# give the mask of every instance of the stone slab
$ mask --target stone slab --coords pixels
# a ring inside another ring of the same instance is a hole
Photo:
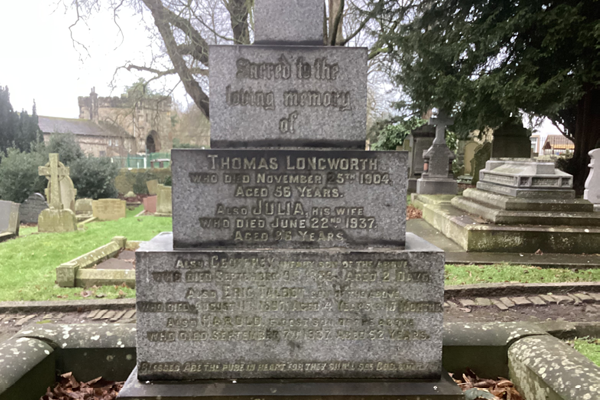
[[[172,187],[159,184],[157,189],[158,191],[156,203],[156,211],[155,215],[160,216],[168,216],[168,217],[172,216]]]
[[[48,205],[43,195],[39,193],[33,193],[21,204],[20,211],[20,215],[21,223],[33,224],[37,224],[39,215],[43,210],[48,208]]]
[[[575,199],[575,191],[568,189],[563,190],[555,189],[543,189],[535,190],[523,188],[517,188],[494,184],[495,183],[485,182],[480,180],[477,184],[477,189],[499,194],[518,198],[529,199]]]
[[[20,220],[20,204],[7,201],[0,200],[0,233],[8,232],[16,236],[17,236],[19,232]]]
[[[405,233],[407,161],[407,152],[387,151],[383,152],[303,150],[173,150],[173,231],[176,248],[215,248],[221,246],[248,248],[275,246],[279,248],[307,248],[404,246]]]
[[[351,250],[173,250],[171,233],[165,233],[142,245],[136,254],[138,375],[141,380],[274,379],[439,379],[441,373],[444,261],[443,251],[409,233],[405,250]]]
[[[117,199],[100,199],[92,202],[93,212],[93,216],[102,221],[111,221],[120,219],[126,217],[126,201]]]
[[[325,5],[323,0],[257,0],[254,7],[255,29],[254,44],[264,44],[268,45],[279,44],[314,45],[323,45],[323,20],[325,13]]]
[[[148,193],[150,196],[154,196],[158,194],[158,187],[159,183],[158,180],[151,180],[146,182]]]
[[[210,76],[211,148],[281,147],[321,147],[364,148],[366,135],[367,75],[367,48],[299,46],[294,47],[278,46],[210,46]]]
[[[391,381],[371,382],[329,382],[325,381],[297,382],[217,382],[204,383],[200,382],[174,383],[156,382],[148,383],[137,381],[137,368],[131,374],[119,394],[119,399],[126,400],[154,400],[158,399],[167,400],[197,399],[246,400],[266,399],[275,400],[314,400],[337,399],[391,400],[464,400],[464,393],[450,378],[448,374],[444,372],[440,380],[432,382],[395,382]]]

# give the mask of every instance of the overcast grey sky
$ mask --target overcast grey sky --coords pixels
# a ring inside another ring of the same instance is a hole
[[[74,29],[74,37],[88,47],[89,55],[81,48],[74,48],[70,35],[69,27],[76,19],[75,12],[56,5],[54,0],[0,0],[0,14],[3,22],[0,27],[0,86],[8,86],[11,93],[11,103],[16,111],[24,109],[30,112],[35,98],[39,115],[72,118],[78,118],[79,113],[77,96],[88,96],[93,86],[100,96],[119,96],[124,88],[137,80],[136,75],[123,70],[118,74],[116,90],[112,91],[109,86],[116,68],[128,61],[141,65],[152,58],[148,35],[138,17],[131,11],[121,12],[119,23],[124,32],[122,37],[112,19],[112,14],[105,12],[95,15],[87,25],[80,22]],[[539,131],[544,136],[550,133],[560,133],[547,121]],[[174,94],[180,103],[188,101],[183,89],[180,84]],[[172,78],[168,84],[169,89],[177,83]]]
[[[139,19],[126,12],[121,13],[120,24],[124,32],[124,40],[119,34],[110,14],[104,13],[92,19],[89,26],[80,23],[75,29],[74,36],[88,47],[90,55],[74,49],[68,28],[77,18],[71,9],[66,15],[63,7],[57,8],[53,1],[43,0],[0,0],[0,14],[3,18],[0,30],[0,86],[8,86],[11,94],[11,103],[16,111],[24,109],[30,112],[35,98],[39,115],[77,118],[79,114],[77,97],[88,95],[92,87],[96,87],[96,92],[101,96],[111,96],[109,85],[116,67],[128,60],[141,64],[150,57],[146,30],[140,28]],[[118,86],[111,95],[117,96],[121,94],[125,85],[129,85],[138,79],[131,73],[124,71],[118,75]]]

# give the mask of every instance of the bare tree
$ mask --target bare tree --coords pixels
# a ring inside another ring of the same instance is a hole
[[[127,63],[119,68],[115,73],[123,69],[148,73],[152,76],[147,82],[170,76],[177,76],[188,95],[205,116],[209,117],[208,75],[209,65],[208,49],[210,44],[250,44],[253,37],[254,25],[253,16],[254,0],[58,0],[66,9],[75,9],[77,18],[70,27],[75,47],[88,51],[84,44],[79,42],[73,33],[73,27],[85,22],[105,7],[112,11],[114,21],[118,26],[119,16],[122,12],[134,10],[140,18],[140,22],[148,31],[154,46],[158,50],[149,64],[140,65]],[[328,15],[324,15],[324,43],[333,46],[376,44],[369,42],[368,29],[378,8],[391,0],[368,1],[364,0],[327,0]],[[370,58],[374,58],[383,52],[370,50]],[[376,29],[376,24],[370,27]]]

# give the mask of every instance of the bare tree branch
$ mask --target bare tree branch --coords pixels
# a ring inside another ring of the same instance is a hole
[[[345,4],[345,0],[339,0],[339,7],[335,16],[332,27],[330,27],[331,37],[330,44],[331,46],[335,46],[337,44],[337,40],[338,32],[342,18]],[[332,12],[332,10],[329,11]]]
[[[178,51],[178,46],[171,29],[169,23],[174,14],[164,7],[160,0],[142,0],[152,13],[156,27],[157,27],[164,41],[165,46],[170,59],[187,92],[204,115],[209,119],[209,98],[195,79],[192,72],[188,67],[183,57]],[[205,65],[208,65],[208,56],[206,53],[206,61]],[[201,35],[194,30],[199,37]]]

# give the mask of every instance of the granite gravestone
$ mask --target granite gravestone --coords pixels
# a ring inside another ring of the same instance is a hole
[[[596,149],[589,152],[590,158],[591,158],[590,169],[589,175],[586,181],[585,186],[584,198],[594,204],[595,211],[600,211],[600,149]]]
[[[18,236],[19,232],[20,221],[19,212],[20,204],[8,201],[4,201],[0,200],[0,241],[2,241]]]
[[[48,205],[43,195],[39,193],[32,193],[21,205],[20,210],[21,222],[29,224],[37,224],[38,222],[39,214],[44,210],[48,208]]]
[[[444,252],[404,230],[407,154],[400,152],[368,152],[352,150],[360,137],[364,147],[365,123],[343,131],[350,140],[323,141],[323,132],[338,122],[329,118],[321,120],[325,128],[294,131],[300,140],[282,140],[268,129],[259,130],[231,107],[215,113],[211,108],[224,106],[217,101],[210,106],[213,127],[228,118],[242,126],[249,136],[241,136],[239,126],[230,125],[231,135],[221,132],[223,143],[238,147],[249,144],[271,148],[244,150],[173,150],[173,234],[167,232],[142,245],[136,253],[137,321],[137,368],[119,395],[121,399],[192,398],[219,396],[242,398],[285,397],[303,390],[297,381],[274,383],[268,379],[304,380],[312,388],[309,398],[344,397],[356,394],[356,385],[348,380],[378,380],[361,388],[374,398],[404,399],[410,394],[460,400],[462,392],[441,376]],[[311,54],[341,63],[337,51],[359,54],[356,69],[366,69],[366,59],[353,49],[296,48],[288,44],[269,49],[289,60],[301,54],[307,61]],[[219,57],[230,53],[252,61],[267,53],[260,46],[218,46],[211,50],[211,68],[219,78]],[[431,380],[426,385],[410,382],[392,384],[386,394],[380,391],[382,379]],[[301,149],[274,149],[280,145],[301,146],[339,146],[345,150]],[[279,126],[282,117],[275,113],[262,115],[265,126]],[[285,26],[306,23],[284,13]],[[318,91],[330,87],[328,81],[314,82],[311,90]],[[366,120],[363,106],[352,109],[358,120]],[[247,387],[234,384],[239,379],[258,380]],[[211,96],[218,98],[226,92],[214,91],[211,71]],[[322,379],[346,379],[332,385]],[[282,0],[292,8],[300,1]],[[263,22],[256,20],[257,38]],[[322,21],[321,12],[310,17]],[[258,66],[258,72],[268,70],[268,66]],[[175,381],[189,381],[178,386]]]
[[[421,178],[417,180],[417,194],[456,194],[458,190],[458,186],[457,181],[453,179],[453,175],[451,166],[455,156],[446,144],[445,135],[446,127],[454,123],[454,119],[447,116],[443,110],[438,113],[438,117],[430,119],[429,124],[436,126],[436,135],[432,145],[429,149],[423,152],[424,168]]]

